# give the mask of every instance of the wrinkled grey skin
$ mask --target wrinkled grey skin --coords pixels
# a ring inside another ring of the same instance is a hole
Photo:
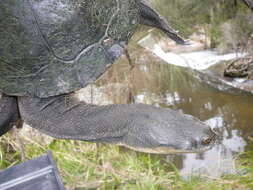
[[[91,142],[101,142],[119,144],[138,151],[150,153],[168,154],[173,153],[202,152],[212,147],[216,137],[215,133],[205,124],[193,117],[171,109],[163,109],[142,104],[118,105],[114,105],[100,106],[88,104],[77,99],[74,93],[47,98],[18,97],[18,104],[21,117],[26,123],[44,133],[56,138],[65,139],[83,140]],[[1,135],[5,133],[18,118],[18,113],[16,99],[12,97],[4,96],[1,101],[0,130]]]
[[[210,128],[198,120],[187,115],[168,109],[163,109],[140,104],[134,105],[117,105],[99,106],[86,104],[77,100],[72,92],[77,90],[96,80],[124,51],[123,45],[130,37],[139,23],[150,25],[161,29],[171,38],[182,45],[185,41],[172,30],[164,19],[143,0],[64,0],[60,1],[52,0],[0,0],[0,6],[0,91],[8,95],[19,96],[17,99],[5,96],[1,101],[0,118],[0,133],[4,134],[19,115],[16,102],[18,100],[19,110],[21,118],[32,127],[57,138],[83,140],[94,142],[105,142],[123,145],[144,152],[160,153],[191,152],[202,151],[210,148],[214,140],[215,135]]]
[[[9,129],[11,129],[15,122],[19,117],[18,110],[17,102],[16,98],[12,97],[4,96],[0,94],[0,136],[1,136],[6,133]]]
[[[84,140],[94,142],[103,142],[114,143],[124,145],[137,150],[147,152],[161,153],[182,152],[191,152],[202,151],[210,148],[215,135],[210,128],[198,120],[192,117],[170,109],[163,109],[141,104],[121,105],[116,105],[98,106],[84,103],[79,101],[73,93],[69,95],[63,95],[45,99],[23,97],[19,98],[19,106],[22,118],[30,125],[47,134],[58,138]],[[205,140],[210,140],[210,144],[203,144]],[[167,148],[167,150],[159,150],[159,148]]]

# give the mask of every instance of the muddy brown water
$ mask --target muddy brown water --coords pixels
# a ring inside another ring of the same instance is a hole
[[[111,86],[111,90],[107,93],[108,97],[113,100],[113,103],[144,103],[160,107],[171,108],[180,110],[184,113],[192,115],[203,121],[219,132],[219,139],[213,148],[203,153],[195,154],[172,155],[167,156],[161,155],[161,160],[165,160],[163,164],[176,166],[182,176],[197,175],[205,175],[213,177],[217,177],[227,173],[236,173],[235,162],[237,155],[245,151],[253,149],[253,142],[250,137],[253,137],[253,94],[237,91],[229,91],[221,85],[219,88],[215,88],[199,78],[195,72],[190,69],[168,64],[147,50],[135,44],[145,37],[150,28],[142,28],[133,36],[128,49],[129,50],[130,60],[124,56],[115,63],[100,79],[97,83],[98,86]],[[165,1],[160,0],[153,1],[158,9],[164,16],[168,16],[169,12],[165,7],[170,5]],[[154,41],[150,41],[146,44],[160,42],[164,45],[171,43],[159,32],[155,31],[155,37]]]
[[[112,99],[114,103],[143,103],[161,107],[171,108],[180,110],[184,113],[192,115],[198,118],[217,130],[220,134],[220,138],[215,146],[210,150],[206,152],[198,154],[190,154],[167,156],[165,159],[167,163],[172,163],[178,168],[182,175],[194,174],[201,175],[209,175],[217,177],[225,173],[235,173],[234,163],[234,159],[237,154],[253,148],[253,144],[249,139],[253,134],[253,95],[248,93],[241,92],[235,93],[230,93],[223,89],[219,90],[207,84],[208,81],[202,81],[196,77],[194,72],[190,69],[171,65],[166,63],[143,48],[136,46],[129,48],[130,60],[124,56],[113,65],[100,79],[97,83],[98,86],[109,85],[118,87],[109,91],[108,96]]]
[[[190,69],[168,64],[148,51],[135,44],[146,35],[148,30],[154,30],[146,27],[137,32],[133,37],[128,48],[130,59],[124,56],[120,59],[97,81],[96,86],[106,89],[106,95],[110,103],[143,103],[161,107],[176,109],[196,117],[203,121],[219,132],[219,139],[213,148],[203,153],[195,154],[171,155],[167,156],[161,155],[161,164],[172,165],[176,166],[180,172],[182,176],[197,175],[207,175],[213,177],[218,177],[223,174],[229,173],[229,174],[237,172],[235,168],[234,161],[239,153],[253,149],[253,143],[250,137],[253,137],[253,95],[246,92],[228,91],[221,85],[220,90],[209,85],[207,81],[203,81],[197,77],[197,74]],[[168,1],[159,0],[152,1],[163,15],[170,14]],[[159,41],[162,37],[162,33],[155,31],[155,40]],[[164,45],[171,43],[165,38],[160,41]],[[150,41],[147,43],[157,43]],[[165,7],[168,6],[168,11]]]

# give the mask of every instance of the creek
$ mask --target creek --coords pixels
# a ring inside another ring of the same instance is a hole
[[[214,129],[219,132],[219,138],[216,144],[212,149],[202,153],[196,154],[170,155],[167,156],[161,155],[162,158],[166,160],[166,164],[171,163],[178,168],[182,176],[197,175],[206,175],[214,177],[218,177],[223,174],[232,174],[236,172],[235,165],[236,156],[240,153],[253,148],[252,143],[249,139],[253,136],[253,126],[252,122],[253,110],[253,95],[249,93],[240,91],[232,93],[223,89],[214,88],[205,81],[196,76],[196,72],[191,68],[196,68],[205,69],[222,60],[229,60],[241,55],[236,54],[218,55],[215,51],[211,50],[176,54],[177,53],[166,53],[158,45],[149,40],[143,48],[142,40],[136,40],[137,38],[133,37],[134,43],[130,43],[128,50],[131,60],[125,56],[118,60],[98,81],[96,85],[103,86],[110,84],[110,89],[107,95],[111,98],[113,103],[142,103],[160,107],[170,108],[180,110],[184,113],[189,114],[203,121]],[[147,44],[148,42],[152,43],[154,48],[150,48]],[[182,65],[183,60],[189,60],[186,65]],[[137,36],[143,36],[143,34],[137,34]]]

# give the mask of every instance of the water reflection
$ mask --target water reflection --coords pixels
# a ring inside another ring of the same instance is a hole
[[[133,68],[129,65],[128,61],[124,56],[116,63],[103,75],[97,83],[98,87],[110,83],[111,85],[120,83],[126,90],[122,93],[117,93],[115,103],[127,103],[131,102],[138,103],[143,103],[161,107],[167,107],[180,110],[183,112],[194,116],[205,122],[213,128],[217,129],[221,135],[218,143],[209,151],[199,154],[176,155],[173,159],[167,158],[168,161],[172,161],[180,170],[182,174],[191,173],[198,174],[211,175],[215,177],[225,173],[231,173],[235,172],[233,155],[253,147],[247,140],[249,136],[253,136],[253,126],[252,122],[253,110],[253,98],[252,94],[242,93],[236,95],[220,91],[202,82],[195,77],[193,71],[187,68],[168,64],[163,61],[146,50],[130,43],[129,53],[135,66]],[[111,97],[115,97],[115,90],[108,92]]]

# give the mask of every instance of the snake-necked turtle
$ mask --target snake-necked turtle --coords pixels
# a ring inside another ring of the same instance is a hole
[[[182,45],[184,41],[149,4],[141,0],[0,0],[0,91],[4,94],[0,101],[0,135],[4,134],[16,120],[20,117],[32,127],[56,138],[84,140],[86,141],[115,143],[146,152],[164,153],[175,152],[191,152],[204,150],[210,147],[213,141],[214,134],[210,128],[195,118],[170,109],[163,109],[142,104],[98,106],[84,103],[77,99],[73,92],[95,81],[124,51],[124,45],[140,23],[150,25],[161,29],[171,38]]]

